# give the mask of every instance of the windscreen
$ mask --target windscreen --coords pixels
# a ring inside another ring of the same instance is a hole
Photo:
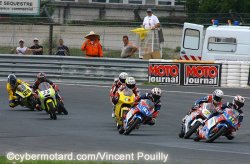
[[[125,96],[132,96],[133,95],[133,91],[131,89],[127,88],[125,90],[124,88],[124,92],[123,90]]]
[[[24,84],[20,84],[19,86],[18,84],[17,90],[21,92],[25,91],[26,89],[25,85]]]
[[[50,84],[48,82],[44,82],[40,84],[38,88],[40,91],[48,90],[50,88]]]

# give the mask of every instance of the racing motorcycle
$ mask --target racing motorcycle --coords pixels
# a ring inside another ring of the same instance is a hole
[[[123,127],[119,129],[119,133],[122,134],[128,135],[138,126],[142,123],[145,123],[148,119],[152,117],[152,115],[154,112],[154,104],[151,100],[147,99],[143,100],[141,100],[138,105],[134,108],[131,109],[127,114],[124,120]]]
[[[207,121],[206,122],[204,126],[199,127],[198,132],[199,136],[203,136],[200,138],[205,138],[206,140],[206,142],[210,143],[212,142],[221,136],[229,134],[236,131],[238,126],[238,120],[239,112],[236,110],[230,108],[226,108],[223,112],[222,114],[215,116],[211,118]]]
[[[181,132],[179,133],[179,137],[182,138],[188,139],[192,134],[196,132],[199,127],[208,117],[211,114],[210,109],[215,108],[213,104],[209,103],[202,103],[200,107],[195,110],[190,114],[184,118],[184,123],[182,123]]]
[[[66,109],[61,107],[62,103],[57,100],[56,96],[56,92],[54,88],[47,82],[44,82],[40,84],[37,91],[38,93],[39,98],[41,105],[41,109],[45,110],[50,116],[50,118],[56,120],[57,118],[56,112],[60,110],[65,114],[69,114],[68,113]]]
[[[124,116],[128,113],[129,109],[130,108],[131,108],[134,103],[135,99],[135,95],[131,89],[126,88],[126,89],[122,90],[124,91],[119,92],[119,99],[115,107],[115,113],[116,123],[117,129],[119,129],[121,128],[123,124],[123,120]]]
[[[25,83],[22,83],[18,85],[15,93],[19,99],[19,100],[23,106],[24,106],[32,110],[34,110],[37,103],[36,95],[29,86],[29,85]]]

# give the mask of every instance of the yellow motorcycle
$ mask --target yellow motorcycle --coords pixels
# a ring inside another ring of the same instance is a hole
[[[122,90],[124,91],[118,92],[119,94],[119,99],[115,107],[115,113],[116,123],[117,129],[121,129],[119,128],[123,126],[123,119],[125,115],[126,115],[129,110],[133,105],[135,101],[135,95],[131,89],[126,88],[126,89]]]
[[[32,90],[27,83],[22,83],[18,85],[15,93],[19,99],[20,103],[21,101],[22,106],[24,106],[30,108],[32,110],[34,110],[37,103],[37,99],[36,99],[35,95]]]

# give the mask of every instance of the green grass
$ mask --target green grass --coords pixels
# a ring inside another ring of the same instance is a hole
[[[100,162],[84,161],[44,161],[46,160],[42,161],[25,161],[21,162],[17,161],[12,161],[8,160],[5,156],[0,156],[0,164],[113,164],[110,162]]]
[[[163,59],[177,59],[179,58],[179,54],[178,49],[175,49],[163,48]],[[114,50],[104,49],[103,54],[104,52],[104,57],[113,58],[120,58],[120,53],[122,52],[118,50]],[[0,46],[0,54],[14,54],[15,52],[15,48],[17,47],[7,46]],[[83,52],[79,49],[81,48],[70,48],[70,55],[73,56],[85,56]],[[44,50],[44,54],[49,54],[49,51],[45,46]],[[133,54],[132,58],[138,59],[138,54],[134,55]],[[51,54],[55,54],[56,50],[54,49],[52,51],[53,53]]]

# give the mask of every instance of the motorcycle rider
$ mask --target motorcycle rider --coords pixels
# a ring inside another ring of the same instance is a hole
[[[113,100],[114,97],[116,93],[120,87],[121,86],[125,83],[126,79],[128,76],[129,75],[125,72],[121,72],[118,78],[115,78],[112,86],[109,93],[110,99],[112,103],[113,106],[112,111],[112,118],[116,117],[115,116],[115,111],[114,113],[115,106],[112,100]]]
[[[125,89],[127,88],[132,90],[136,97],[139,96],[140,93],[138,88],[136,86],[136,82],[134,78],[132,77],[127,77],[125,83],[125,85],[120,86],[120,87],[114,96],[112,100],[113,104],[116,105],[119,99],[119,92],[121,92]]]
[[[19,101],[17,96],[15,96],[15,91],[16,93],[17,86],[25,82],[21,80],[16,78],[17,77],[13,74],[9,74],[8,77],[8,82],[6,86],[7,91],[9,95],[9,105],[12,109],[18,105],[22,105],[20,101]]]
[[[148,99],[152,101],[154,104],[154,113],[153,113],[151,118],[148,119],[145,123],[145,124],[154,125],[156,121],[157,116],[158,117],[160,109],[161,109],[161,102],[160,97],[161,99],[162,92],[160,88],[155,87],[155,88],[152,89],[151,92],[143,94],[137,97],[136,98],[135,105],[133,106],[136,106],[140,101],[140,100],[144,99]]]
[[[122,85],[125,83],[126,79],[128,76],[129,75],[125,72],[121,72],[119,75],[119,77],[114,79],[114,81],[110,91],[110,95],[111,99],[111,101],[117,91],[120,87]]]
[[[181,131],[178,136],[182,138],[184,133],[183,134],[184,128],[184,124],[187,117],[194,111],[198,109],[201,105],[201,104],[206,103],[210,103],[214,106],[213,107],[212,109],[209,109],[211,113],[208,117],[203,123],[204,124],[206,120],[207,120],[212,117],[220,113],[222,113],[222,99],[224,95],[223,91],[219,89],[217,89],[213,92],[214,93],[207,96],[201,98],[195,101],[195,103],[191,109],[182,120],[181,129]]]
[[[121,92],[122,91],[127,88],[131,89],[135,95],[135,96],[139,96],[140,94],[140,92],[137,86],[136,85],[136,81],[134,77],[127,77],[125,83],[126,84],[121,85],[119,89],[117,90]],[[117,94],[116,96],[118,96]]]
[[[196,100],[193,106],[186,116],[183,118],[183,122],[185,122],[185,118],[194,111],[199,108],[201,104],[206,103],[213,103],[213,105],[217,108],[215,109],[219,111],[217,112],[221,112],[218,110],[221,110],[222,104],[222,99],[224,95],[223,91],[219,89],[217,89],[213,92],[214,93],[207,96],[199,98],[201,99]],[[211,112],[216,113],[216,111],[211,111]]]
[[[40,72],[37,74],[37,78],[34,84],[33,85],[33,91],[35,92],[38,88],[40,84],[40,83],[45,82],[47,82],[55,89],[56,93],[56,99],[57,99],[62,102],[64,101],[62,99],[58,92],[59,89],[58,88],[52,81],[47,78],[45,73],[44,72]],[[40,108],[40,104],[37,104],[36,107],[38,109]]]
[[[230,108],[235,110],[239,112],[238,119],[237,131],[240,127],[241,123],[243,120],[243,112],[241,108],[243,107],[245,102],[245,98],[241,97],[243,96],[238,95],[236,96],[235,96],[232,102],[233,103],[226,103],[222,105],[221,109],[224,110],[227,108]],[[228,140],[230,140],[234,139],[235,135],[236,132],[234,130],[233,132],[229,132],[226,134],[225,135]],[[202,136],[200,136],[197,132],[195,139],[194,137],[194,141],[198,141],[204,137]]]
[[[237,129],[239,129],[243,120],[243,115],[244,117],[242,107],[243,107],[245,102],[245,98],[239,95],[237,95],[232,99],[234,100],[230,103],[231,102],[228,102],[222,105],[222,108],[223,110],[227,108],[230,108],[235,110],[238,111],[239,115],[238,116],[238,125]],[[235,135],[235,132],[231,132],[231,133],[224,135],[228,138],[227,139],[231,140],[234,139]]]

